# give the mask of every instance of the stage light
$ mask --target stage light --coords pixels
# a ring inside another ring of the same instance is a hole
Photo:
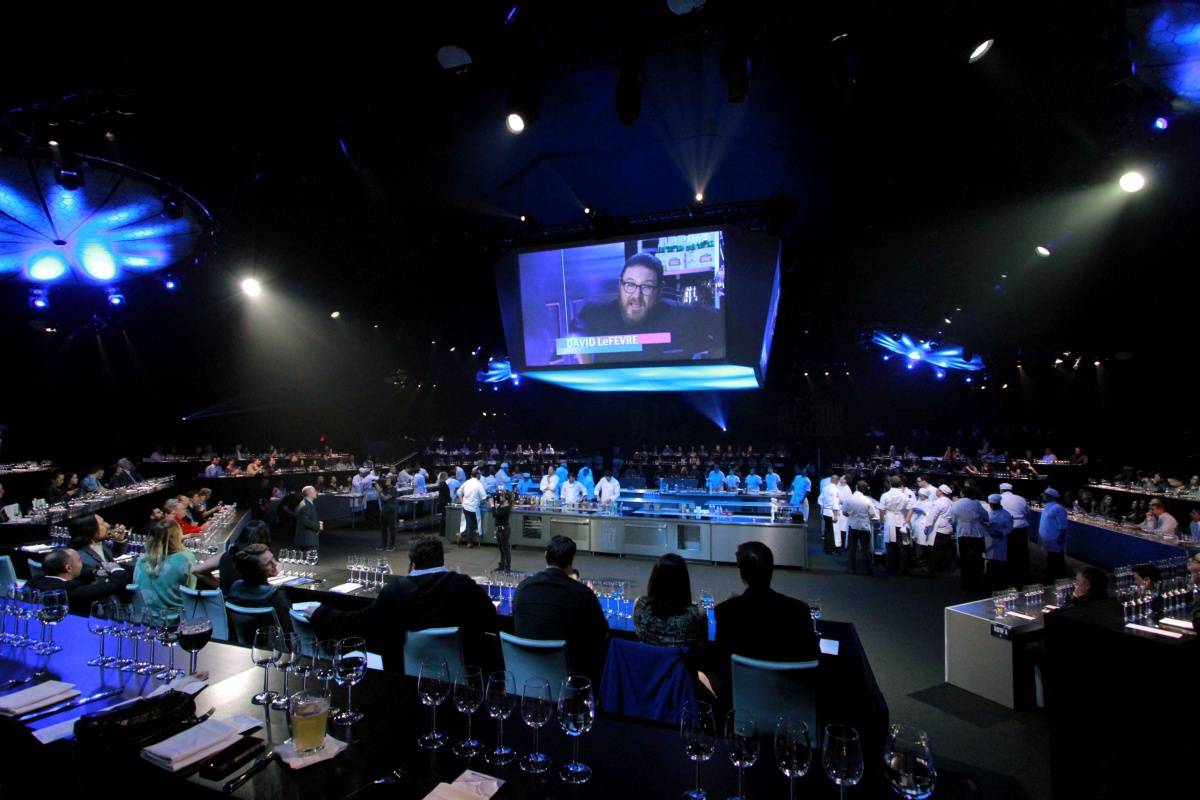
[[[1002,389],[1006,389],[1008,388],[1008,384],[1006,383],[1002,385]]]
[[[590,207],[585,206],[582,212],[586,215],[590,215],[592,212]]]
[[[258,298],[262,293],[262,287],[260,282],[254,278],[244,278],[241,283],[241,288],[246,295],[252,298]]]
[[[1007,279],[1008,275],[1007,273],[1002,273],[1000,276],[1001,279]]]
[[[56,253],[47,253],[38,257],[30,264],[29,273],[30,278],[40,281],[49,281],[54,280],[62,276],[67,272],[68,266],[64,258]]]
[[[1159,117],[1155,118],[1154,124],[1154,128],[1160,131],[1168,129],[1169,125],[1169,121],[1164,117]]]
[[[49,308],[49,296],[47,290],[38,288],[30,289],[29,300],[30,307],[36,310],[44,310]]]
[[[1101,366],[1101,361],[1098,360],[1094,362],[1094,366],[1097,367]]]
[[[846,371],[845,374],[846,376],[850,376],[850,372],[848,371]]]
[[[449,352],[455,352],[456,350],[456,346],[453,346],[449,348]]]
[[[118,307],[125,304],[125,296],[116,289],[109,289],[107,292],[107,301],[111,306]]]
[[[436,55],[438,63],[444,70],[452,72],[463,72],[473,63],[469,53],[462,48],[454,45],[446,45],[439,48]]]
[[[57,328],[56,328],[52,326],[48,326],[43,330],[47,333],[53,333],[57,332]]]
[[[506,125],[510,133],[519,134],[523,132],[525,128],[525,122],[522,116],[518,113],[512,112],[507,115],[506,120]]]
[[[994,39],[987,39],[976,46],[968,58],[969,63],[975,63],[984,57],[990,50],[994,43]]]
[[[973,380],[972,378],[968,376],[969,377],[965,378],[965,383],[969,384],[973,382]]]
[[[914,364],[911,361],[906,365],[908,370],[912,370],[914,368]]]
[[[97,242],[91,242],[83,246],[80,253],[80,258],[84,271],[91,277],[97,280],[106,281],[111,280],[116,277],[116,263],[112,253],[104,244]]]
[[[823,374],[827,377],[831,376],[830,375],[830,372],[827,371]]]
[[[340,318],[341,314],[341,312],[337,310],[334,311],[330,313],[330,318],[335,319],[336,319]]]
[[[946,374],[943,370],[938,370],[935,374],[938,379],[942,379],[945,378]]]
[[[1056,366],[1058,366],[1064,363],[1063,359],[1059,358],[1055,359],[1054,364]]]
[[[526,128],[536,120],[539,102],[537,82],[532,75],[525,74],[515,76],[509,92],[506,116],[506,128],[514,135],[522,133]]]
[[[1129,171],[1122,175],[1119,181],[1119,185],[1122,190],[1128,193],[1134,193],[1140,190],[1144,187],[1146,182],[1144,176],[1140,173],[1136,171]]]
[[[526,222],[527,218],[525,214],[521,214],[519,218],[520,222]]]
[[[907,356],[910,360],[917,361],[922,360],[922,353],[917,350],[913,350],[908,353]]]
[[[883,361],[889,361],[890,359],[890,355],[884,355],[882,358]]]
[[[379,329],[380,326],[377,324],[376,324],[372,326],[375,329]]]
[[[948,325],[952,324],[952,320],[949,316],[944,318],[944,323]]]
[[[74,191],[80,188],[84,183],[83,172],[77,168],[72,168],[56,165],[54,169],[54,178],[57,184],[68,191]]]
[[[56,140],[49,140],[48,142],[48,146],[52,148],[56,148],[59,147],[59,142]]]
[[[704,199],[704,196],[702,192],[697,192],[694,196],[695,202],[702,203]]]
[[[1048,257],[1051,255],[1051,251],[1047,247],[1040,245],[1035,248],[1035,252],[1042,257]]]
[[[164,286],[167,290],[172,291],[177,288],[177,282],[173,279],[169,278],[164,281]]]

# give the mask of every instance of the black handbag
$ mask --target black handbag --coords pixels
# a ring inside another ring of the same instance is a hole
[[[83,715],[76,721],[74,729],[75,737],[78,742],[104,748],[134,745],[143,746],[161,735],[169,735],[194,721],[196,708],[194,696],[185,692],[170,691],[152,698],[140,698],[131,703],[114,708]]]

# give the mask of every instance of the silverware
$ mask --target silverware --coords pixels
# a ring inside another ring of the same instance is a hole
[[[17,721],[24,723],[34,721],[57,714],[62,711],[120,694],[121,688],[110,688],[85,697],[77,697],[51,706],[47,708],[37,710],[17,717]]]
[[[261,770],[266,766],[275,758],[275,750],[273,748],[265,753],[259,756],[247,770],[237,777],[225,783],[222,788],[222,793],[229,794],[235,791],[245,783],[255,774]]]
[[[390,784],[402,781],[406,779],[407,775],[403,767],[399,767],[388,774],[374,781],[374,784],[383,785]]]
[[[47,670],[41,670],[26,678],[22,679],[13,679],[8,681],[2,686],[0,686],[0,691],[7,691],[23,685],[31,683],[47,674]]]

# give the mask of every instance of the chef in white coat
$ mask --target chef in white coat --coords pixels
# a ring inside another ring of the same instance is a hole
[[[842,511],[853,495],[853,490],[849,483],[847,475],[842,475],[836,486],[836,490],[838,501],[838,512],[835,518],[834,532],[835,548],[844,549],[848,540],[849,522],[848,515]]]
[[[542,478],[539,485],[539,489],[541,493],[541,503],[543,507],[558,506],[558,499],[559,479],[553,468],[548,466],[545,474]]]
[[[889,487],[880,498],[880,505],[883,510],[883,527],[886,556],[886,570],[889,574],[906,573],[908,569],[906,554],[906,547],[909,536],[909,526],[913,505],[910,494],[906,491],[899,476],[893,476],[888,479]]]
[[[621,488],[619,482],[612,475],[612,470],[606,469],[603,474],[603,477],[597,482],[595,491],[598,502],[603,506],[615,502],[620,499]]]

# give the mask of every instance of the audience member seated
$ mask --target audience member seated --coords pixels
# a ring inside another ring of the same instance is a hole
[[[235,581],[239,579],[238,570],[236,566],[236,553],[249,545],[260,544],[271,547],[270,529],[267,523],[260,520],[250,520],[244,527],[237,540],[231,544],[227,550],[220,554],[218,565],[219,575],[219,587],[225,595],[229,594]]]
[[[527,578],[518,586],[513,602],[514,633],[520,637],[538,640],[563,640],[567,641],[568,661],[573,673],[588,676],[597,686],[600,679],[609,627],[598,599],[589,587],[569,575],[576,552],[575,542],[567,536],[554,535],[546,548],[546,569]]]
[[[1108,578],[1106,573],[1101,569],[1091,566],[1082,568],[1077,571],[1074,589],[1072,594],[1066,601],[1066,606],[1077,606],[1105,600],[1107,599],[1107,588]]]
[[[177,498],[172,498],[165,501],[163,508],[166,516],[174,520],[180,529],[182,535],[187,536],[198,534],[202,532],[202,527],[191,522],[186,515],[187,507]]]
[[[1156,591],[1161,579],[1161,571],[1155,566],[1151,564],[1136,565],[1132,570],[1135,584],[1138,589],[1148,592],[1152,592]]]
[[[124,550],[125,530],[123,526],[118,526],[114,529],[97,513],[73,520],[70,524],[71,545],[78,553],[83,564],[82,580],[91,580],[98,576],[112,575],[119,571],[123,580],[127,582],[128,576],[125,571],[115,560],[115,556]]]
[[[67,487],[65,474],[61,472],[56,472],[52,474],[50,482],[45,488],[43,493],[45,501],[51,505],[68,499],[75,494],[77,490],[72,490]]]
[[[183,608],[181,586],[196,588],[196,573],[209,573],[219,564],[219,557],[215,556],[205,562],[197,562],[195,555],[184,546],[182,529],[175,518],[169,517],[154,524],[151,529],[145,551],[135,565],[133,582],[138,586],[145,607],[155,610],[177,612]]]
[[[653,568],[648,581],[647,594],[637,598],[634,610],[634,627],[639,640],[651,644],[675,647],[688,647],[707,640],[707,618],[693,602],[688,569],[685,561],[673,552],[659,558]]]
[[[110,483],[113,488],[119,488],[129,486],[141,482],[145,479],[135,470],[132,462],[126,458],[122,458],[117,461],[117,468]]]
[[[83,566],[78,552],[70,548],[58,548],[46,553],[42,563],[43,575],[28,581],[26,585],[41,592],[63,590],[67,591],[69,610],[74,614],[89,615],[91,603],[119,594],[126,585],[124,578],[103,577],[88,581],[80,579]]]
[[[238,579],[234,581],[225,600],[238,605],[252,607],[271,607],[275,609],[281,628],[286,632],[292,632],[290,613],[291,604],[283,587],[277,587],[269,583],[269,579],[278,575],[278,561],[266,544],[257,543],[247,545],[236,552],[234,558]]]
[[[139,535],[148,536],[155,523],[167,517],[163,509],[159,507],[152,507],[147,520],[138,530]]]
[[[93,466],[81,481],[80,486],[84,494],[90,494],[101,491],[104,487],[102,482],[104,471],[103,466]]]
[[[495,608],[484,589],[467,576],[447,571],[444,565],[444,549],[440,539],[432,536],[421,536],[412,541],[409,552],[410,570],[408,575],[391,578],[368,608],[352,611],[342,611],[323,605],[311,612],[310,619],[320,639],[362,636],[367,639],[369,649],[382,655],[386,670],[403,671],[404,632],[431,628],[460,627],[466,663],[484,663],[486,642],[485,635],[499,630]]]
[[[1162,535],[1172,535],[1177,533],[1178,523],[1174,516],[1167,512],[1163,501],[1157,497],[1150,500],[1148,509],[1142,529],[1146,531]]]
[[[802,601],[783,595],[770,588],[773,570],[773,554],[768,546],[760,542],[746,542],[737,547],[736,556],[740,577],[746,588],[744,592],[717,605],[715,609],[716,629],[716,650],[724,662],[733,654],[761,660],[795,662],[814,660],[819,656],[819,647],[808,605]]]

